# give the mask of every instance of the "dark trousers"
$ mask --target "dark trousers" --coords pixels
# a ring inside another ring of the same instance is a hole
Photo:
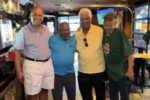
[[[100,73],[92,74],[87,74],[79,72],[78,73],[78,79],[79,87],[81,94],[81,95],[83,99],[84,100],[93,100],[92,91],[92,86],[95,90],[96,94],[96,100],[105,100],[105,85],[104,76],[104,72]]]
[[[72,74],[68,74],[64,76],[60,76],[55,74],[55,76],[54,89],[52,91],[53,99],[56,100],[62,100],[63,87],[65,87],[65,89],[67,94],[68,100],[75,100],[75,94],[76,96],[75,90],[76,92],[75,79],[75,73],[70,73]]]
[[[119,100],[119,96],[118,97],[119,90],[120,92],[121,99],[120,100],[129,100],[129,85],[125,84],[125,78],[122,78],[120,81],[116,82],[112,80],[109,78],[109,88],[110,100]]]

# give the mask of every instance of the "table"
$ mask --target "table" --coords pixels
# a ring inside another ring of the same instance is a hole
[[[144,53],[135,53],[137,54],[133,54],[134,58],[141,58],[146,59],[150,59],[150,54]]]
[[[142,58],[143,59],[142,64],[142,65],[141,68],[142,66],[141,73],[142,82],[145,83],[145,67],[146,59],[150,59],[150,54],[144,53],[135,53],[137,54],[133,54],[134,58]]]

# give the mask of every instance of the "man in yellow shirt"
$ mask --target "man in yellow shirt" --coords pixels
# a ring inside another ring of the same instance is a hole
[[[103,29],[97,26],[91,24],[92,19],[92,15],[90,10],[86,8],[82,8],[79,13],[81,29],[76,33],[75,37],[77,41],[77,50],[79,54],[78,58],[79,62],[79,68],[78,77],[79,87],[83,100],[93,100],[92,91],[92,87],[94,87],[96,94],[96,100],[105,100],[105,88],[104,77],[105,65],[103,53],[102,45]]]

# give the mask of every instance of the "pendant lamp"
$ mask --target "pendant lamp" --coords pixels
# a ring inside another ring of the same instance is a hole
[[[5,11],[10,14],[15,14],[17,10],[15,6],[12,1],[13,0],[8,0],[7,5],[7,9]]]
[[[7,6],[4,0],[0,0],[0,11],[5,11],[3,10],[7,9]]]
[[[24,11],[20,5],[20,4],[19,0],[17,0],[17,8],[16,15],[23,15],[24,13]]]

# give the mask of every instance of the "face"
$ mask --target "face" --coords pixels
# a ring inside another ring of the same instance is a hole
[[[33,9],[33,10],[30,15],[30,19],[33,26],[41,26],[41,24],[43,20],[43,13],[42,9],[37,7],[38,8]]]
[[[116,23],[117,25],[117,20],[114,18],[106,18],[108,17],[104,18],[104,25],[103,26],[105,30],[106,28],[106,31],[113,31],[111,30],[115,29]]]
[[[90,18],[90,14],[86,12],[87,13],[82,13],[80,16],[80,23],[82,28],[85,29],[89,29],[91,25],[91,20],[93,19]]]
[[[70,36],[70,28],[68,24],[64,24],[62,25],[61,25],[59,29],[61,38],[65,40],[68,40]]]

